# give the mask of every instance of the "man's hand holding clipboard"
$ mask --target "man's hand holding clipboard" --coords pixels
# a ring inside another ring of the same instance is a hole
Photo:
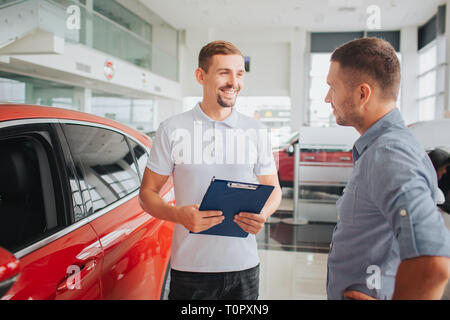
[[[238,224],[244,231],[255,235],[259,233],[264,226],[264,225],[266,221],[266,217],[262,214],[249,213],[245,212],[242,212],[234,216],[234,222]]]
[[[222,223],[225,217],[221,211],[199,211],[200,205],[192,205],[178,208],[179,210],[179,223],[183,225],[185,228],[194,233],[198,233],[209,229],[218,224]]]
[[[264,185],[223,180],[213,178],[209,187],[205,194],[199,209],[201,213],[218,211],[222,212],[224,217],[223,222],[196,234],[246,238],[249,233],[256,234],[261,230],[267,217],[260,214],[265,204],[274,190],[274,186],[270,185]]]

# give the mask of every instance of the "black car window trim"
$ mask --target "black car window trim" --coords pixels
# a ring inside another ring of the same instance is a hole
[[[63,176],[59,162],[58,151],[58,141],[49,123],[41,122],[30,122],[13,121],[1,123],[0,139],[28,139],[32,143],[39,161],[38,162],[41,175],[41,180],[46,223],[57,224],[51,229],[46,231],[41,235],[14,252],[17,257],[22,257],[24,252],[29,253],[37,249],[30,250],[29,248],[59,232],[68,225],[67,221],[66,210],[68,206],[62,182]]]
[[[85,203],[91,199],[85,199],[79,179],[79,174],[76,169],[69,146],[66,139],[65,135],[60,123],[55,125],[55,130],[57,134],[59,139],[62,152],[66,166],[66,170],[70,170],[74,177],[75,183],[77,184],[78,190],[75,192],[78,192],[82,202],[80,209],[82,212],[83,218],[77,221],[76,222],[75,216],[74,207],[78,205],[73,201],[73,193],[72,188],[68,185],[70,182],[67,176],[66,182],[68,190],[70,190],[71,195],[70,199],[72,204],[70,208],[70,224],[74,224],[86,218],[89,214]]]
[[[130,139],[128,136],[125,137],[130,151],[133,158],[136,170],[137,173],[140,178],[141,183],[142,182],[143,176],[141,172],[139,167],[138,160],[135,153],[135,148],[133,148],[130,142],[133,142],[137,144],[135,145],[142,147],[142,148],[147,155],[148,157],[149,155],[147,149],[141,146],[141,144],[137,143],[134,139]]]

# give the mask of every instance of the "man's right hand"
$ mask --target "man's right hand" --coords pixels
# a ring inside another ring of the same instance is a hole
[[[225,217],[221,211],[199,211],[199,205],[189,205],[191,206],[177,207],[177,222],[184,226],[187,229],[195,233],[198,233],[207,230],[216,225],[222,223]]]

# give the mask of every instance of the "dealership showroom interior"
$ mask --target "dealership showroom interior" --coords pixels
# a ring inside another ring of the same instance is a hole
[[[0,300],[392,300],[450,300],[450,0],[0,0]],[[264,307],[252,311],[264,314]]]

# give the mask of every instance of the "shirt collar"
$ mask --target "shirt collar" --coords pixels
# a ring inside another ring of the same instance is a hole
[[[400,111],[396,108],[384,116],[374,124],[355,142],[353,150],[354,161],[358,160],[358,159],[371,143],[373,142],[380,136],[385,132],[385,130],[399,124],[404,124]]]
[[[193,108],[194,117],[196,121],[215,122],[221,123],[226,125],[229,127],[233,128],[237,126],[238,118],[238,114],[234,106],[232,109],[232,113],[225,120],[221,121],[217,121],[212,119],[207,115],[203,111],[200,106],[200,102]]]

